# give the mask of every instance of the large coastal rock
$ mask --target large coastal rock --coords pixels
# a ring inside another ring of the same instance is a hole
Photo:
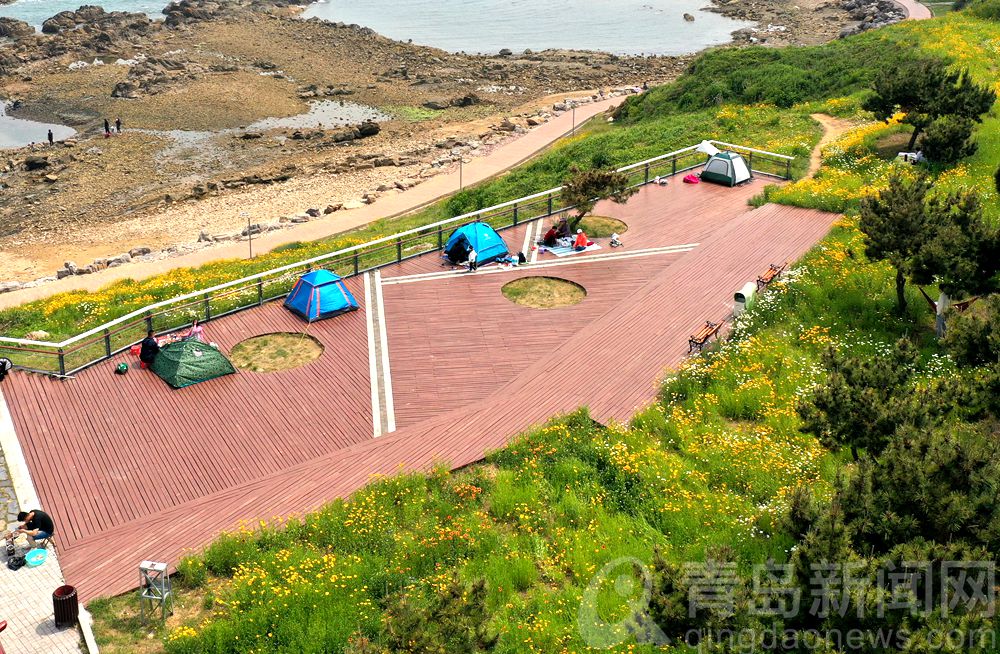
[[[283,0],[276,2],[272,0],[174,0],[163,10],[166,26],[175,27],[202,21],[232,18],[244,11],[265,11],[276,8],[309,4],[314,0]]]
[[[0,38],[10,38],[17,39],[26,36],[34,35],[34,28],[29,24],[23,21],[5,17],[0,17]]]
[[[840,6],[847,11],[852,20],[857,21],[855,24],[847,26],[841,31],[840,36],[844,37],[904,20],[907,14],[901,7],[890,0],[841,0]]]

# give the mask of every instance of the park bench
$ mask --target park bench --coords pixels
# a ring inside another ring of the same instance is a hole
[[[717,337],[724,321],[718,323],[706,321],[705,325],[696,333],[689,337],[689,354],[697,348],[700,353],[711,337]]]
[[[765,272],[758,276],[756,282],[758,291],[762,291],[783,272],[787,265],[787,261],[779,266],[775,264],[771,264]]]

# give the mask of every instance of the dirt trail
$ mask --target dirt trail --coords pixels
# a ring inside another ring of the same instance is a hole
[[[816,113],[809,116],[813,119],[820,123],[824,130],[822,137],[810,155],[810,163],[807,174],[808,178],[814,176],[821,166],[822,160],[822,150],[825,146],[834,141],[855,126],[851,121],[824,114]]]

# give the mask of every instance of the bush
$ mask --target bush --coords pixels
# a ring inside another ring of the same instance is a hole
[[[956,162],[975,153],[978,146],[971,140],[973,125],[972,120],[952,115],[946,115],[932,122],[920,138],[919,145],[923,153],[930,161],[948,164]]]
[[[200,557],[192,556],[186,556],[181,558],[177,565],[178,581],[180,586],[187,588],[198,588],[204,585],[207,579],[207,569],[203,561]]]
[[[965,313],[955,313],[948,319],[948,328],[942,343],[960,366],[975,366],[997,362],[1000,358],[1000,295],[992,295],[983,301],[972,305]]]
[[[979,0],[970,4],[970,13],[977,17],[988,20],[996,21],[1000,21],[1000,0]]]

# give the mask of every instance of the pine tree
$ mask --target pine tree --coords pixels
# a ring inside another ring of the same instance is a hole
[[[912,383],[919,354],[912,344],[905,339],[898,342],[891,352],[883,356],[846,357],[830,347],[822,356],[822,365],[827,372],[826,379],[815,387],[810,395],[799,402],[798,412],[803,422],[802,430],[816,435],[824,446],[829,448],[850,447],[854,459],[858,460],[862,449],[871,457],[877,456],[885,447],[896,430],[903,424],[924,425],[932,414],[932,404],[926,394],[915,392]]]
[[[609,199],[616,203],[624,203],[639,190],[635,187],[630,187],[627,174],[608,170],[594,169],[582,170],[573,166],[570,177],[563,183],[562,197],[565,203],[574,207],[574,216],[569,224],[570,230],[576,230],[580,222],[594,207],[600,199]]]
[[[865,235],[866,256],[873,261],[887,260],[896,270],[897,309],[902,315],[906,308],[905,287],[906,279],[911,272],[913,259],[933,233],[928,228],[928,216],[925,203],[927,194],[931,187],[930,181],[925,177],[920,177],[915,181],[909,182],[899,175],[894,175],[890,178],[888,188],[876,196],[868,197],[862,201],[860,213],[860,229]]]

